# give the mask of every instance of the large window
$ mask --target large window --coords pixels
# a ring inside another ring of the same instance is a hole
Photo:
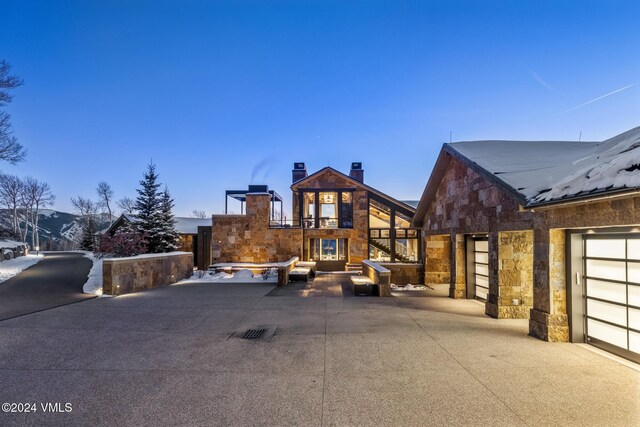
[[[303,194],[303,204],[304,208],[303,215],[303,224],[305,228],[315,228],[315,202],[316,198],[314,193],[309,192]]]
[[[353,198],[351,190],[324,191],[308,190],[303,190],[301,194],[302,212],[302,225],[306,228],[353,228]]]
[[[376,261],[389,262],[403,262],[410,263],[419,262],[419,242],[417,230],[410,229],[411,218],[410,212],[395,205],[373,198],[370,194],[369,205],[369,258]]]
[[[321,239],[313,238],[309,240],[309,260],[314,261],[330,261],[347,260],[347,239]]]

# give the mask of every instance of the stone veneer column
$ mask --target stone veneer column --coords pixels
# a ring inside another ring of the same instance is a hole
[[[530,313],[529,331],[530,335],[543,340],[555,342],[567,342],[569,338],[568,318],[566,311],[565,244],[565,230],[537,228],[534,231],[534,294],[533,308]]]
[[[498,232],[497,265],[497,282],[498,286],[496,304],[492,304],[491,310],[495,317],[499,318],[522,319],[528,319],[533,305],[533,232],[530,230]]]
[[[449,297],[455,299],[462,298],[466,298],[466,285],[465,242],[465,238],[464,234],[450,234],[450,284]]]
[[[425,283],[430,284],[439,284],[450,283],[451,278],[450,261],[450,246],[451,244],[449,235],[428,235],[424,237],[425,245]]]

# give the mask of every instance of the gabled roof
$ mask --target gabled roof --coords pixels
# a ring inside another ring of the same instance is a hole
[[[382,198],[401,206],[406,209],[412,212],[415,212],[415,207],[410,205],[405,202],[396,199],[392,197],[345,174],[329,166],[327,166],[304,178],[295,182],[291,186],[291,190],[296,191],[303,184],[325,173],[333,173],[353,184],[354,186],[371,192]]]
[[[444,144],[418,207],[416,217],[424,217],[453,156],[503,189],[525,207],[535,207],[622,193],[640,191],[640,126],[614,137],[601,142],[559,141],[505,141],[501,140],[469,141]]]

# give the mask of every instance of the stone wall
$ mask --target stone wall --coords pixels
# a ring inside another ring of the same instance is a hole
[[[415,285],[424,283],[423,265],[419,264],[405,263],[381,263],[378,264],[388,269],[391,273],[390,282],[397,285],[403,285],[410,284]]]
[[[193,253],[175,252],[166,254],[145,255],[134,257],[106,259],[103,262],[103,293],[107,295],[120,295],[167,285],[191,277],[193,270]]]
[[[498,236],[498,248],[497,252],[498,262],[498,284],[497,303],[487,303],[487,311],[491,311],[490,316],[498,318],[509,318],[528,319],[533,303],[533,231],[500,232]]]
[[[365,260],[361,263],[362,267],[362,274],[379,286],[379,296],[391,296],[391,289],[390,285],[391,281],[391,271],[375,262],[369,260]]]
[[[455,158],[451,158],[451,162],[441,182],[434,199],[425,217],[423,229],[426,235],[450,234],[459,233],[463,234],[486,233],[490,231],[507,231],[533,229],[533,212],[521,210],[519,205],[509,194],[502,191],[494,184]]]
[[[190,234],[180,234],[179,237],[179,242],[180,246],[178,250],[184,252],[193,252],[194,250],[194,235]]]
[[[449,283],[451,278],[450,261],[450,235],[430,235],[425,237],[425,283],[430,284],[434,284]]]
[[[246,215],[214,215],[212,225],[212,263],[225,262],[279,262],[286,261],[295,256],[302,257],[302,230],[298,228],[269,228],[270,208],[270,194],[247,194],[246,205]]]

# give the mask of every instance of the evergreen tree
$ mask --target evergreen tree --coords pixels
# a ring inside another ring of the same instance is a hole
[[[179,236],[175,228],[175,224],[176,222],[172,210],[174,203],[166,186],[160,197],[160,211],[161,235],[160,252],[172,252],[179,248]]]
[[[163,229],[161,218],[161,194],[158,190],[161,184],[158,181],[158,175],[155,170],[155,165],[150,163],[140,183],[140,188],[136,190],[138,194],[135,204],[136,216],[138,220],[136,223],[137,230],[144,236],[146,236],[147,250],[150,253],[157,253],[163,251],[161,246]]]
[[[94,220],[92,217],[88,217],[85,222],[83,228],[82,238],[80,244],[80,249],[88,251],[95,251],[95,241],[96,225]]]

